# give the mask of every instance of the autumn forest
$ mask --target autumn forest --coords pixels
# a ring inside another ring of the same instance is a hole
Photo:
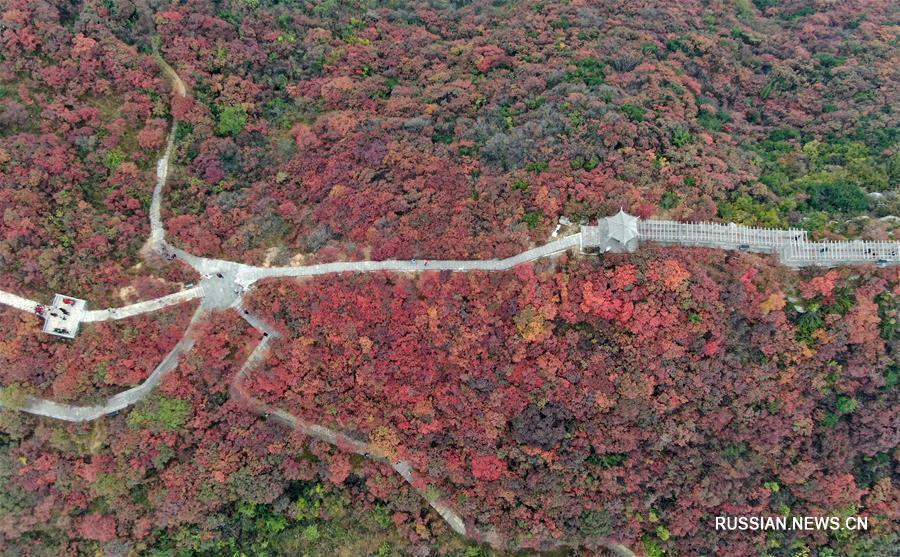
[[[209,311],[194,325],[195,300],[118,321],[85,323],[72,341],[45,335],[39,317],[0,304],[0,554],[14,556],[98,555],[407,556],[581,555],[819,557],[894,556],[900,543],[900,384],[897,265],[790,269],[769,255],[648,244],[636,253],[565,253],[494,272],[379,272],[261,280],[243,296],[242,307]],[[488,259],[511,256],[622,209],[640,217],[805,229],[814,240],[897,240],[900,209],[900,11],[888,1],[747,0],[625,1],[387,0],[3,0],[0,4],[0,290],[45,301],[58,292],[89,300],[91,309],[121,306],[183,290],[205,278],[184,261],[147,248],[157,161],[175,131],[161,213],[168,243],[188,253],[265,267],[368,260]],[[27,396],[86,406],[144,382],[190,325],[193,347],[148,398],[94,421],[69,423],[16,411]],[[712,518],[725,515],[866,516],[866,531],[719,531]],[[271,419],[274,409],[374,447],[381,461]],[[455,533],[437,501],[462,516],[467,535]],[[268,351],[262,364],[238,374],[264,338]],[[242,311],[266,320],[274,334],[250,326]],[[406,481],[389,462],[406,462],[416,474]],[[168,70],[184,81],[185,94],[175,94]]]

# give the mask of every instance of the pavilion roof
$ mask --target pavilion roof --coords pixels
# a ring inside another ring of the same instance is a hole
[[[638,217],[629,214],[621,210],[615,215],[606,219],[608,228],[608,234],[610,238],[615,240],[624,245],[633,239],[639,237],[638,226]]]

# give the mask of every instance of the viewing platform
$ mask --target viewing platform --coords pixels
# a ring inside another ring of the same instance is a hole
[[[67,338],[74,338],[78,331],[79,326],[84,316],[86,305],[85,300],[59,294],[55,294],[52,305],[38,305],[34,311],[45,319],[43,331],[51,335]]]

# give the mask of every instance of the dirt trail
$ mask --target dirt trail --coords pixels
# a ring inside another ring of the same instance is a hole
[[[173,90],[177,95],[183,97],[187,96],[187,89],[183,81],[171,66],[160,54],[155,44],[154,45],[153,51],[154,57],[164,73],[169,80]]]

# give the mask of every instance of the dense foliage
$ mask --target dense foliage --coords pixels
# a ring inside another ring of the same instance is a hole
[[[46,298],[55,291],[87,298],[95,305],[122,304],[116,292],[144,276],[155,275],[181,281],[185,270],[166,265],[139,265],[138,252],[149,234],[147,211],[155,180],[154,161],[165,139],[170,104],[164,81],[153,58],[124,43],[110,31],[101,11],[64,2],[57,6],[43,1],[16,0],[0,5],[0,195],[0,288]]]
[[[182,264],[142,257],[154,171],[170,123],[177,118],[176,151],[163,212],[170,240],[192,252],[267,265],[351,258],[506,256],[545,240],[561,215],[581,222],[625,208],[636,214],[807,228],[820,237],[894,237],[899,179],[896,8],[886,1],[809,2],[805,0],[569,1],[244,0],[161,2],[114,0],[6,0],[0,7],[0,288],[44,299],[57,290],[89,299],[92,309],[160,296],[196,279]],[[246,303],[282,332],[265,364],[248,375],[242,386],[275,407],[374,444],[381,453],[408,461],[423,481],[411,487],[391,468],[289,430],[228,396],[230,382],[261,336],[231,311],[211,311],[197,325],[194,348],[154,394],[127,411],[87,424],[67,424],[0,409],[0,552],[4,555],[489,555],[494,551],[454,535],[425,500],[446,500],[477,531],[495,531],[507,547],[543,548],[562,543],[588,551],[614,540],[642,555],[881,556],[900,546],[897,270],[864,268],[797,273],[762,257],[694,249],[649,249],[635,255],[567,256],[501,273],[381,274],[264,282]],[[42,336],[36,316],[0,309],[0,402],[13,409],[27,394],[86,405],[141,382],[179,339],[196,304],[188,304],[118,322],[86,324],[74,342]],[[870,516],[868,532],[720,532],[711,527],[714,515],[769,514]],[[188,85],[188,98],[171,97],[150,45],[155,45]]]
[[[894,222],[865,218],[839,227],[829,220],[896,214],[900,173],[897,61],[890,2],[545,2],[226,2],[215,4],[194,0],[156,13],[164,56],[189,80],[195,98],[174,111],[185,120],[179,143],[180,172],[169,200],[169,226],[180,243],[195,251],[245,260],[285,263],[300,254],[327,259],[338,257],[470,257],[511,253],[546,235],[560,215],[586,220],[624,207],[633,213],[694,220],[719,219],[764,226],[798,226],[852,236],[884,237]]]
[[[82,324],[77,337],[73,340],[51,336],[41,332],[42,322],[37,316],[0,306],[0,318],[4,326],[0,330],[0,385],[6,387],[2,395],[8,404],[24,394],[45,397],[62,402],[75,401],[82,403],[98,402],[115,393],[143,382],[164,356],[181,338],[194,308],[192,304],[185,304],[162,311],[138,316],[122,320]]]
[[[390,468],[357,458],[350,461],[337,449],[296,436],[253,415],[227,396],[228,381],[257,338],[233,312],[218,314],[217,323],[205,322],[197,333],[197,348],[164,383],[158,392],[126,412],[87,424],[67,424],[0,409],[0,551],[4,555],[135,554],[161,556],[244,554],[258,556],[303,555],[317,556],[404,555],[430,553],[429,547],[452,556],[479,557],[490,552],[452,536],[440,518],[428,512],[426,504]],[[352,462],[352,469],[337,481],[333,477],[334,462]]]
[[[300,282],[270,281],[254,293],[249,307],[270,319],[282,333],[266,365],[245,379],[245,386],[279,408],[376,444],[384,453],[408,460],[424,478],[426,496],[448,499],[474,527],[501,532],[507,543],[535,546],[560,541],[590,547],[595,541],[613,539],[646,553],[742,555],[797,555],[816,547],[819,555],[881,555],[895,545],[900,509],[895,482],[898,375],[896,355],[898,277],[893,272],[856,269],[798,276],[755,256],[729,256],[716,251],[682,250],[598,259],[570,258],[495,274],[370,275]],[[23,554],[59,554],[63,548],[129,548],[161,554],[333,554],[342,546],[348,555],[446,552],[478,556],[485,548],[463,548],[414,490],[389,468],[267,423],[227,396],[229,382],[259,336],[229,311],[201,323],[195,349],[152,397],[122,415],[83,425],[67,425],[3,411],[0,456],[4,478],[0,545]],[[759,533],[715,532],[709,522],[717,514],[766,514],[863,514],[872,520],[868,532]]]
[[[895,296],[899,293],[896,273],[833,272],[807,277],[788,276],[756,258],[726,256],[719,252],[681,250],[605,261],[574,259],[495,275],[432,273],[420,277],[370,276],[298,283],[269,282],[253,298],[257,311],[268,312],[285,333],[266,369],[251,376],[250,387],[278,407],[369,440],[426,473],[429,484],[484,530],[491,526],[523,543],[612,537],[632,546],[659,547],[680,554],[753,555],[756,547],[769,546],[771,555],[789,555],[824,544],[837,554],[868,555],[895,545],[899,506],[891,469],[896,463],[898,410]],[[769,513],[804,516],[864,512],[875,524],[864,536],[714,532],[711,520],[716,515]]]

